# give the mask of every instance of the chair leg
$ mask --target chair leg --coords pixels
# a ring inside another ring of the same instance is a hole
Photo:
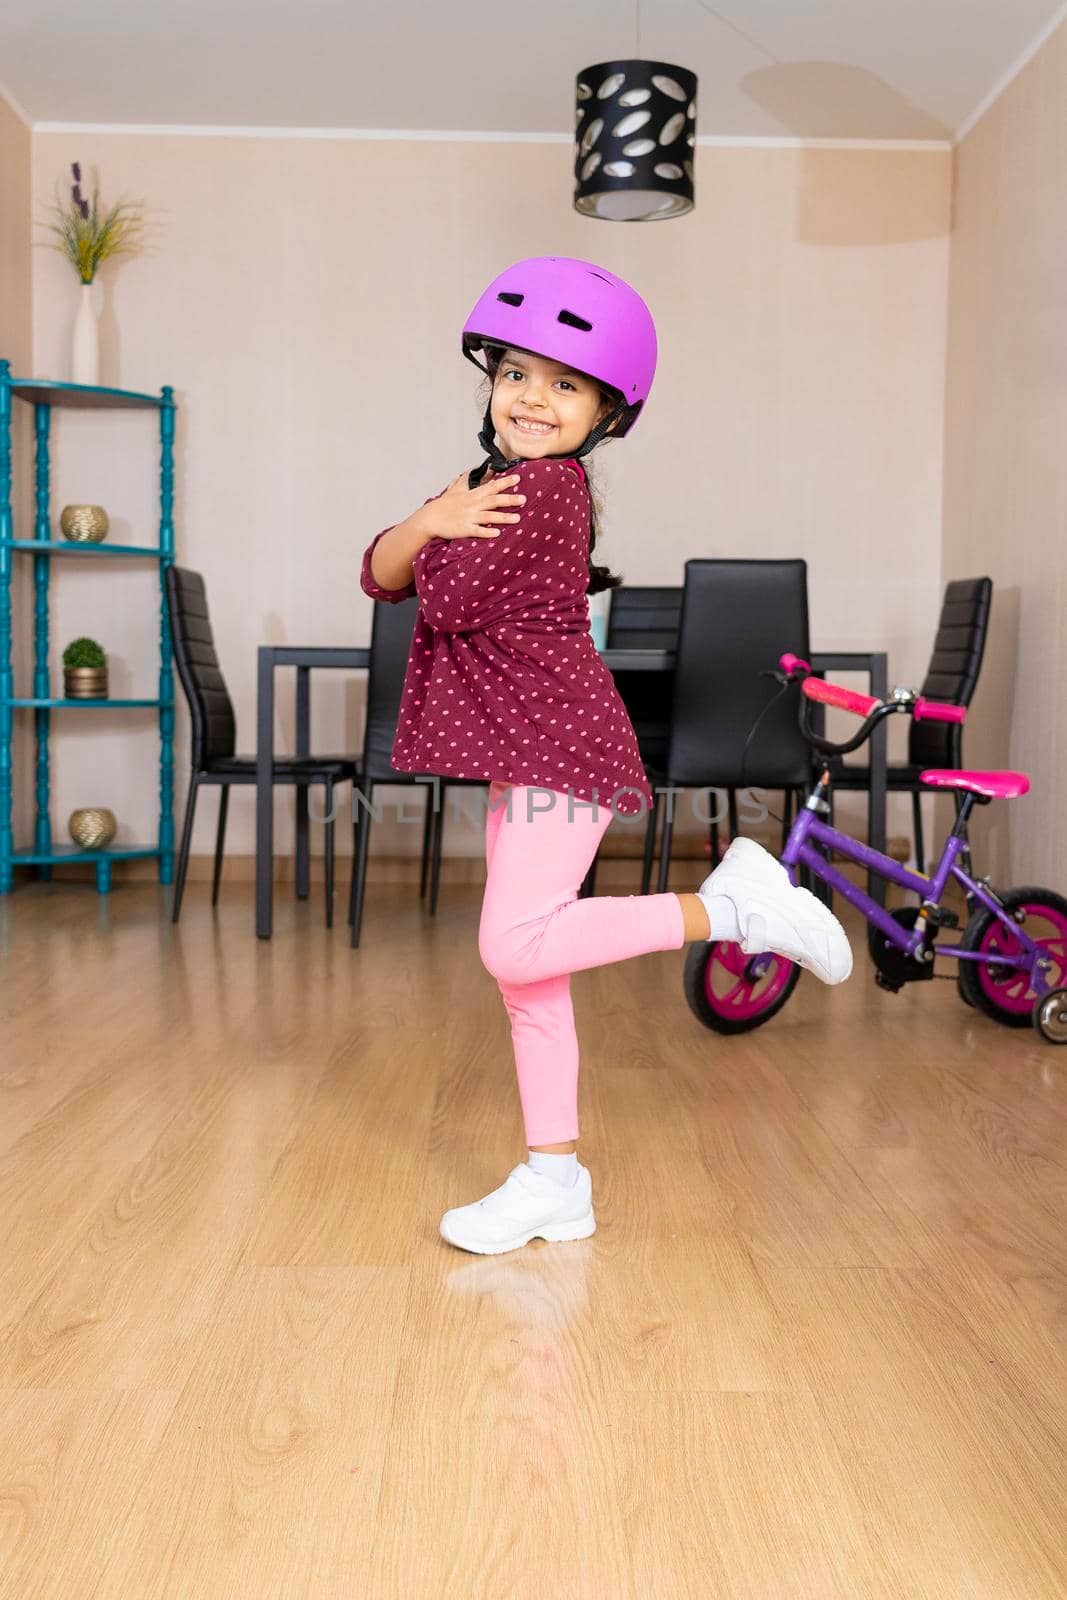
[[[655,789],[653,795],[653,804],[649,811],[646,828],[641,886],[641,895],[647,895],[650,891],[653,861],[662,795]]]
[[[356,865],[358,854],[359,825],[358,820],[358,805],[354,809],[352,840],[352,868],[350,878],[349,900],[347,916],[347,921],[350,927],[354,920],[356,885],[357,880]],[[356,790],[354,789],[353,798],[355,803]]]
[[[220,793],[211,903],[213,908],[217,905],[219,894],[228,810],[229,792],[230,784],[222,784],[220,788]]]
[[[913,828],[916,862],[917,871],[921,873],[925,871],[923,824],[922,826],[921,792],[916,788],[912,793],[912,806]]]
[[[728,792],[728,808],[729,830],[731,840],[739,836],[738,806],[736,789],[731,788]]]
[[[667,893],[673,830],[673,807],[665,810],[660,853],[658,888],[658,893]]]
[[[368,781],[365,794],[362,785],[357,784],[355,796],[361,814],[357,830],[356,845],[353,867],[353,886],[354,894],[351,923],[351,947],[356,948],[359,944],[365,893],[366,874],[369,846],[371,817],[370,802],[373,790],[372,783]],[[362,796],[368,803],[364,809],[359,803]]]
[[[433,833],[434,815],[434,784],[426,784],[426,809],[425,813],[419,895],[421,899],[425,897],[427,886]]]
[[[195,773],[190,776],[190,785],[187,797],[176,875],[172,919],[175,924],[179,919],[182,899],[188,864],[189,855],[199,784]]]
[[[305,899],[309,896],[310,874],[309,805],[309,792],[310,786],[306,783],[298,783],[296,787],[296,855],[295,878],[296,894],[299,899]]]
[[[440,882],[444,820],[445,816],[446,792],[447,785],[443,780],[440,789],[440,807],[436,814],[435,825],[433,830],[429,912],[431,916],[436,915]]]
[[[709,840],[711,869],[715,869],[719,863],[720,855],[720,838],[718,808],[718,796],[716,790],[712,789],[708,792],[713,799],[713,808],[711,812],[709,823]]]
[[[326,816],[324,843],[325,867],[326,925],[328,929],[333,927],[334,873],[334,832],[335,820],[333,814],[333,779],[325,779],[325,794]]]

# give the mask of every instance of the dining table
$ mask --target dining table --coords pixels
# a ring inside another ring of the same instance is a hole
[[[260,645],[257,658],[256,833],[255,928],[257,937],[268,940],[272,934],[273,894],[273,783],[275,704],[275,672],[278,667],[295,667],[295,755],[310,754],[311,671],[326,669],[357,670],[370,668],[369,646],[320,646]],[[884,651],[816,651],[810,661],[815,673],[842,672],[866,674],[871,695],[884,701],[888,692],[888,657]],[[886,725],[883,720],[871,737],[868,801],[868,841],[874,850],[885,851],[887,776]],[[674,650],[602,647],[597,651],[610,672],[674,672],[676,656]],[[296,891],[301,899],[308,895],[310,872],[308,789],[302,785],[296,789]],[[868,873],[868,891],[878,904],[885,904],[885,881]]]

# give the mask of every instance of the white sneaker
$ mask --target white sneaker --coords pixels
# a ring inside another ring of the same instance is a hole
[[[521,1247],[537,1236],[552,1243],[590,1237],[596,1226],[591,1200],[591,1179],[589,1171],[579,1163],[577,1181],[568,1189],[523,1163],[514,1168],[503,1185],[478,1202],[447,1211],[441,1219],[440,1233],[449,1243],[471,1252],[484,1255],[501,1253]]]
[[[712,916],[709,896],[724,895],[735,907],[741,935],[740,946],[748,955],[771,951],[786,956],[828,984],[839,984],[851,974],[853,963],[851,948],[843,927],[829,909],[808,890],[792,885],[786,868],[751,838],[734,838],[720,865],[707,877],[696,892]]]

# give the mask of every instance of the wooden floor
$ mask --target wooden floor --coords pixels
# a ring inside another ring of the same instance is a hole
[[[584,1050],[582,1156],[592,1170],[599,1231],[590,1240],[481,1259],[448,1247],[436,1232],[442,1210],[484,1195],[525,1155],[503,1006],[477,955],[478,888],[448,885],[433,923],[411,887],[372,885],[359,953],[321,923],[321,903],[277,894],[273,942],[255,941],[250,885],[228,885],[217,917],[195,883],[174,933],[157,886],[127,885],[102,901],[88,884],[26,885],[0,904],[2,953],[0,1595],[9,1600],[792,1600],[1064,1600],[1067,1579],[1067,1054],[966,1011],[949,982],[882,995],[859,954],[855,979],[832,993],[806,977],[788,1009],[761,1033],[726,1041],[704,1031],[683,1002],[677,952],[581,973],[573,982]]]

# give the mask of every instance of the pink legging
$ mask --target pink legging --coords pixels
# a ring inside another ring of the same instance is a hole
[[[578,891],[613,815],[608,804],[592,808],[559,792],[492,782],[486,824],[487,879],[479,928],[479,953],[485,967],[496,978],[510,1019],[520,1097],[528,1146],[563,1142],[578,1138],[577,1094],[579,1054],[570,990],[570,973],[648,953],[680,948],[685,941],[683,912],[674,893],[578,899]]]

